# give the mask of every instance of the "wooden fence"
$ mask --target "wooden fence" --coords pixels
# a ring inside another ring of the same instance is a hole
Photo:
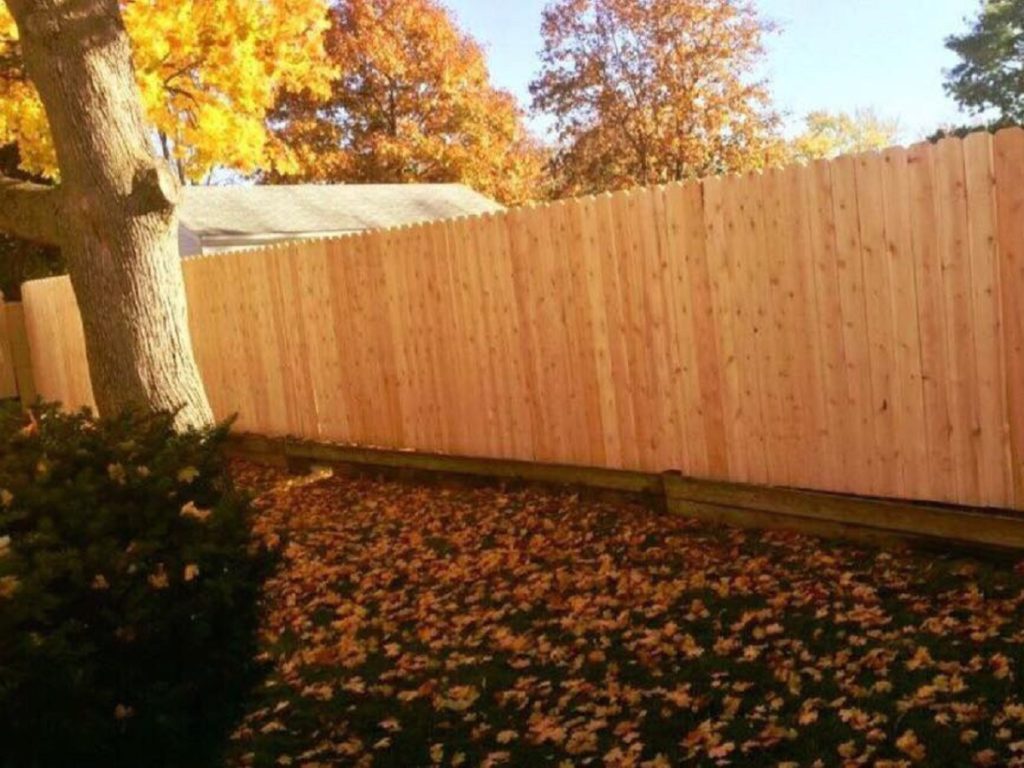
[[[693,477],[1023,509],[1024,494],[1024,131],[1014,129],[773,171],[586,198],[491,215],[185,261],[194,347],[216,415],[240,414],[240,430],[393,448],[645,470],[677,469]],[[66,278],[26,283],[24,301],[37,387],[43,396],[75,405],[91,402],[79,319]]]
[[[17,397],[18,391],[15,370],[15,364],[12,350],[11,335],[8,329],[7,306],[4,301],[2,292],[0,294],[0,400]]]

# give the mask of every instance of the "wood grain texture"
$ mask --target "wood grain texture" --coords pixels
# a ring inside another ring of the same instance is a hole
[[[4,319],[16,385],[16,394],[23,405],[29,405],[35,402],[37,398],[30,351],[25,323],[24,306],[19,302],[6,303],[3,309]]]
[[[995,159],[995,184],[997,203],[997,246],[998,250],[1002,341],[1005,366],[1006,420],[1009,433],[1012,477],[1016,509],[1024,507],[1024,129],[1014,128],[997,133],[994,139]]]
[[[15,364],[12,348],[11,332],[8,327],[8,317],[2,293],[0,293],[0,399],[16,398],[18,394],[18,389],[16,377]]]

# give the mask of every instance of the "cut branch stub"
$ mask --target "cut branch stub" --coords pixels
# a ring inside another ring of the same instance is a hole
[[[135,174],[133,180],[132,193],[134,213],[140,215],[165,211],[169,212],[173,211],[180,201],[180,188],[174,176],[166,166],[158,162],[140,169]]]
[[[57,188],[0,176],[0,231],[28,240],[51,245],[59,245],[61,240],[60,193]]]

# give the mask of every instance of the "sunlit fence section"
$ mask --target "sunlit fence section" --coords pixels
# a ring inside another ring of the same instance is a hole
[[[239,430],[444,453],[650,470],[676,469],[695,477],[1024,509],[1024,131],[1013,129],[745,176],[718,178],[513,210],[498,214],[185,261],[193,343],[216,414],[239,413]],[[68,282],[60,278],[25,285],[25,312],[37,387],[42,396],[75,405],[90,402],[81,331]]]

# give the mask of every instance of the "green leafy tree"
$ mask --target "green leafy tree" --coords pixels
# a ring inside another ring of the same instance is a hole
[[[966,34],[948,37],[946,46],[960,57],[960,63],[947,73],[946,91],[963,107],[975,114],[994,112],[996,118],[1017,123],[1024,122],[1024,0],[986,0],[972,27]]]
[[[994,133],[1005,128],[1022,126],[1020,122],[1007,118],[1001,118],[991,121],[971,124],[953,125],[945,125],[927,137],[928,142],[936,143],[944,138],[950,137],[963,138],[972,133],[983,131]]]

